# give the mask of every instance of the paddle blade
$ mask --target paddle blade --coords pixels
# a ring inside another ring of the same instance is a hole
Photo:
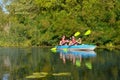
[[[51,49],[52,52],[56,52],[56,47],[52,48]]]
[[[81,65],[81,64],[80,60],[76,60],[76,64],[75,62],[76,66],[80,67]]]
[[[79,36],[80,34],[80,32],[77,32],[73,35],[75,36]]]
[[[84,35],[88,35],[91,34],[91,30],[87,30]]]
[[[92,69],[92,64],[90,62],[86,62],[85,64],[88,69]]]
[[[63,51],[67,52],[69,50],[66,48],[64,48]]]

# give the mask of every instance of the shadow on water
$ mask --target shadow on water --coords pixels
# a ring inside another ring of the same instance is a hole
[[[81,51],[58,51],[55,53],[51,52],[50,49],[51,48],[41,48],[36,47],[32,48],[0,48],[0,80],[120,80],[120,76],[119,78],[120,72],[120,66],[119,62],[120,58],[120,51],[118,50],[114,50],[110,51],[108,50],[98,49],[94,51],[87,51],[89,52]]]

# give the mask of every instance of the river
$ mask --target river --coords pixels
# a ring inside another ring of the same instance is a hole
[[[11,47],[13,48],[0,48],[0,80],[120,80],[120,76],[119,78],[120,72],[120,61],[119,63],[120,57],[120,50],[116,50],[98,49],[94,50],[96,51],[90,52],[79,52],[81,51],[75,52],[70,52],[66,51],[60,52],[61,51],[55,52],[53,52],[49,49],[51,48],[42,48],[38,47],[28,48],[15,48]]]

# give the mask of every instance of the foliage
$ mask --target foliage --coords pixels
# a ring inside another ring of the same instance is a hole
[[[68,39],[75,33],[75,32],[80,31],[80,36],[78,36],[83,38],[83,43],[91,43],[99,45],[97,46],[105,45],[107,46],[112,44],[112,47],[120,44],[120,38],[119,40],[120,30],[120,13],[119,15],[120,9],[120,4],[119,0],[108,0],[110,1],[104,0],[10,0],[11,3],[8,5],[6,5],[7,10],[9,11],[9,14],[6,14],[0,10],[0,19],[1,17],[0,23],[0,27],[1,37],[0,41],[2,45],[0,46],[4,46],[4,44],[9,43],[14,44],[14,46],[50,46],[58,44],[59,41],[62,35],[66,35]],[[91,34],[85,36],[81,35],[84,34],[88,29],[92,30]],[[4,4],[6,4],[5,2],[8,2],[9,0],[3,0]]]

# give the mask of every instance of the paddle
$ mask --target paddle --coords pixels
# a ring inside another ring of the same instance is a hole
[[[51,47],[51,51],[55,53],[56,51],[56,47],[52,48]]]
[[[73,35],[76,37],[80,35],[80,32],[77,32]]]
[[[88,30],[84,33],[84,35],[88,35],[91,34],[91,30],[90,29]],[[76,37],[80,35],[80,32],[78,31],[73,35]],[[55,47],[51,49],[53,52],[57,52],[56,51],[57,48]],[[62,49],[65,51],[67,51],[67,49]]]
[[[88,30],[83,34],[85,35],[89,35],[91,32],[90,28],[89,30]],[[80,32],[78,31],[73,35],[76,37],[78,37],[80,34]]]
[[[56,49],[58,48],[55,47],[50,49],[54,52],[56,52]],[[80,32],[77,32],[73,35],[76,36],[80,35]],[[67,51],[67,49],[62,49],[65,51]]]
[[[92,69],[92,65],[91,62],[86,62],[85,64],[88,69]]]
[[[55,47],[50,49],[52,50],[51,51],[55,53],[57,52],[57,48]],[[69,49],[66,48],[62,49],[63,51],[67,52],[68,50]]]
[[[90,29],[88,30],[84,33],[84,35],[88,35],[91,34],[91,30]],[[78,31],[73,35],[76,37],[80,35],[80,32]]]
[[[77,59],[75,65],[79,67],[81,66],[81,61]]]
[[[91,34],[91,30],[90,29],[88,30],[84,33],[84,35],[88,35]]]

